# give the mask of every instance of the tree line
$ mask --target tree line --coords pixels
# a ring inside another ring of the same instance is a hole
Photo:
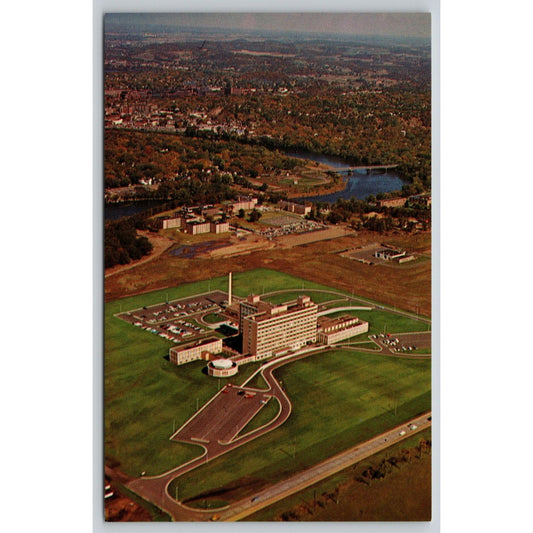
[[[121,219],[117,221],[109,221],[105,223],[104,258],[105,268],[109,268],[118,264],[124,265],[129,263],[133,260],[137,260],[152,252],[153,246],[149,240],[143,236],[137,236],[137,229],[146,229],[146,222],[144,218],[139,216],[134,216]]]

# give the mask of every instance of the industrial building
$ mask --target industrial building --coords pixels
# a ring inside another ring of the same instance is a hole
[[[368,322],[360,320],[359,318],[346,315],[333,319],[325,317],[320,317],[318,323],[318,342],[328,345],[336,343],[354,336],[368,331],[369,327]]]
[[[394,261],[399,263],[403,263],[414,260],[416,258],[411,255],[408,256],[405,251],[395,249],[388,247],[385,248],[379,249],[374,252],[374,256],[377,258],[389,261]]]
[[[207,338],[176,347],[170,348],[169,353],[169,357],[171,362],[177,365],[185,364],[186,363],[197,360],[209,360],[211,354],[217,354],[222,352],[222,339],[214,337]]]
[[[247,299],[239,304],[240,313],[239,322],[240,330],[242,334],[243,354],[255,356],[257,360],[277,355],[298,349],[305,345],[316,341],[317,329],[317,312],[318,306],[307,296],[301,296],[296,300],[279,305],[275,305],[260,300],[258,296],[250,295]]]

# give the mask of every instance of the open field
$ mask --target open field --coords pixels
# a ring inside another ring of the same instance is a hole
[[[223,487],[227,485],[236,486],[242,478],[254,478],[257,487],[278,481],[297,471],[310,466],[361,441],[365,440],[430,408],[430,361],[424,360],[416,361],[395,359],[343,350],[332,350],[287,365],[276,371],[276,376],[282,383],[293,404],[293,410],[287,422],[280,427],[228,455],[217,458],[210,463],[182,476],[170,486],[170,495],[175,484],[179,482],[180,498],[197,498],[200,494],[207,499],[214,494],[225,499]]]
[[[267,403],[251,421],[245,426],[239,434],[243,435],[256,429],[268,423],[276,417],[280,410],[280,406],[278,401],[274,398],[270,398]]]
[[[231,257],[201,257],[191,258],[173,257],[167,253],[106,279],[105,290],[106,302],[120,297],[156,290],[175,287],[187,283],[226,275],[228,271],[241,272],[257,268],[269,268],[324,285],[392,305],[414,312],[418,311],[425,316],[431,316],[431,261],[426,261],[400,269],[377,265],[373,266],[365,265],[339,256],[338,251],[376,241],[376,234],[372,232],[358,232],[357,236],[349,236],[287,248],[258,249],[246,255]],[[429,253],[432,238],[429,233],[409,235],[392,233],[381,238],[392,245],[401,247],[417,253]]]
[[[206,363],[201,361],[178,367],[167,361],[168,349],[175,344],[134,327],[112,315],[116,312],[165,301],[167,292],[172,299],[193,294],[208,289],[200,284],[195,286],[179,287],[173,291],[162,291],[106,304],[105,315],[105,359],[104,363],[105,443],[106,462],[132,476],[138,476],[141,471],[146,471],[147,475],[160,473],[201,454],[203,449],[196,446],[169,441],[169,436],[195,412],[197,404],[201,406],[218,390],[220,380],[209,378],[201,372]],[[233,382],[240,383],[256,369],[258,364],[245,365],[238,375],[233,378]]]
[[[209,378],[201,372],[206,363],[201,361],[178,367],[170,363],[166,357],[173,343],[134,327],[113,315],[121,312],[217,289],[226,290],[227,280],[226,276],[166,289],[107,303],[105,309],[105,425],[106,459],[109,464],[122,470],[128,475],[137,476],[144,470],[149,475],[161,473],[201,454],[202,450],[198,446],[168,441],[172,432],[179,427],[202,405],[213,396],[225,381]],[[241,296],[251,293],[272,292],[282,287],[290,287],[324,289],[328,287],[272,270],[264,269],[234,274],[234,293]],[[376,310],[371,319],[378,324],[396,319],[396,326],[406,331],[416,330],[421,324],[411,319]],[[245,366],[230,380],[236,384],[243,383],[259,365],[250,364]],[[351,350],[347,356],[350,361],[358,359]],[[304,362],[289,366],[295,368]],[[342,391],[342,383],[336,385]]]
[[[369,322],[369,331],[364,335],[366,336],[383,333],[393,333],[410,332],[429,331],[431,326],[429,324],[421,323],[407,317],[382,310],[373,310],[369,311],[363,310],[356,310],[352,311],[341,311],[327,315],[329,319],[348,314],[359,317],[362,320]]]
[[[431,441],[431,430],[427,429],[331,477],[243,519],[245,521],[355,521],[404,520],[406,515],[411,520],[429,520],[431,516],[431,447],[420,449],[420,443]],[[385,476],[362,483],[362,475],[365,471],[378,470],[384,461],[392,467],[385,469]]]
[[[276,226],[297,223],[302,221],[302,217],[298,215],[283,211],[267,211],[262,214],[261,220],[260,218],[259,222],[260,224]]]

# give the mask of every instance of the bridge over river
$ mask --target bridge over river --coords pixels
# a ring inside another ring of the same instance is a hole
[[[331,171],[339,173],[347,172],[351,172],[357,170],[366,170],[370,171],[375,170],[384,170],[396,168],[398,167],[398,164],[393,164],[389,165],[374,165],[343,167],[337,167]]]

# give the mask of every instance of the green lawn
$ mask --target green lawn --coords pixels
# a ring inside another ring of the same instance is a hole
[[[273,521],[278,516],[285,511],[291,510],[304,502],[312,502],[316,496],[332,492],[341,485],[353,479],[354,475],[354,466],[350,467],[294,494],[259,511],[242,519],[243,522],[266,521]],[[422,439],[431,440],[431,429],[426,429],[366,459],[358,463],[357,467],[359,471],[369,467],[378,465],[382,460],[400,453],[400,451],[418,446]],[[341,494],[341,498],[346,498],[345,494]]]
[[[376,351],[380,351],[378,346],[373,342],[369,341],[365,342],[366,341],[357,340],[358,338],[361,339],[368,334],[362,334],[362,337],[356,336],[341,342],[342,345],[348,345],[354,348],[360,348],[372,350]]]
[[[166,358],[173,343],[135,327],[113,316],[117,313],[217,289],[227,290],[227,276],[152,292],[143,295],[116,300],[105,305],[105,359],[104,363],[105,451],[107,463],[116,465],[129,475],[137,476],[144,470],[148,476],[162,473],[202,453],[200,446],[172,442],[168,440],[174,428],[178,428],[195,412],[197,403],[201,406],[211,398],[225,381],[211,378],[202,372],[206,363],[201,361],[177,367]],[[259,293],[294,288],[296,293],[303,288],[330,289],[312,282],[269,269],[259,269],[232,275],[235,295],[246,296],[252,292]],[[386,322],[388,331],[421,331],[427,326],[413,320],[381,311],[356,312],[360,317],[371,322],[371,331],[379,332]],[[303,451],[323,446],[313,446],[314,435],[306,433],[305,427],[292,426],[299,423],[297,417],[291,415],[287,427],[276,431],[287,431],[295,437],[301,429],[305,437],[296,446]],[[429,361],[400,361],[385,363],[374,355],[362,356],[348,350],[345,359],[356,362],[359,357],[371,357],[368,363],[373,369],[383,364],[426,365],[429,374]],[[287,386],[295,387],[297,403],[299,395],[314,402],[319,401],[312,389],[307,390],[304,378],[301,387],[293,383],[289,372]],[[302,368],[293,375],[300,375],[304,368],[316,369],[316,376],[320,376],[317,357],[279,371],[285,381],[285,373],[292,368]],[[241,368],[238,375],[230,379],[233,383],[240,384],[258,368],[258,364],[248,364]],[[279,442],[269,436],[258,439],[266,443],[265,458],[279,453]],[[360,431],[372,429],[366,414],[361,420]],[[317,417],[305,409],[300,416],[308,417],[307,426]],[[352,442],[354,435],[350,424],[343,442]],[[342,379],[336,386],[340,392],[346,384]],[[384,386],[389,392],[397,385],[393,382]],[[356,370],[349,380],[360,382]],[[316,453],[309,455],[305,451],[306,460],[313,461]],[[228,455],[232,457],[241,450]],[[375,393],[382,394],[378,387]],[[319,444],[322,437],[317,435]]]
[[[326,315],[329,318],[333,318],[348,314],[359,317],[362,320],[369,322],[369,330],[366,336],[383,333],[393,333],[410,332],[429,331],[431,326],[425,323],[407,317],[383,310],[376,309],[368,311],[366,310],[342,311]]]
[[[266,424],[272,420],[276,417],[280,410],[280,405],[278,401],[274,398],[270,398],[268,401],[256,415],[243,429],[240,433],[240,435],[244,435]]]
[[[211,313],[209,314],[204,316],[203,319],[206,323],[212,324],[216,324],[223,321],[228,320],[224,317],[216,313]]]
[[[202,372],[206,362],[200,361],[178,367],[167,360],[168,349],[173,343],[134,327],[110,314],[114,306],[110,305],[106,312],[105,353],[104,369],[105,439],[105,456],[113,464],[117,464],[127,474],[137,476],[144,470],[149,475],[162,473],[202,453],[202,447],[168,441],[174,428],[178,428],[195,412],[197,401],[200,406],[209,400],[225,380],[219,380],[209,377]],[[250,364],[243,367],[240,373],[231,380],[235,383],[241,383],[257,368],[259,364]]]
[[[179,478],[180,496],[186,498],[223,486],[245,476],[276,482],[301,469],[311,466],[332,455],[382,432],[431,408],[431,362],[427,360],[414,361],[390,358],[344,350],[334,350],[283,366],[276,372],[293,404],[291,416],[281,427],[266,435]]]

